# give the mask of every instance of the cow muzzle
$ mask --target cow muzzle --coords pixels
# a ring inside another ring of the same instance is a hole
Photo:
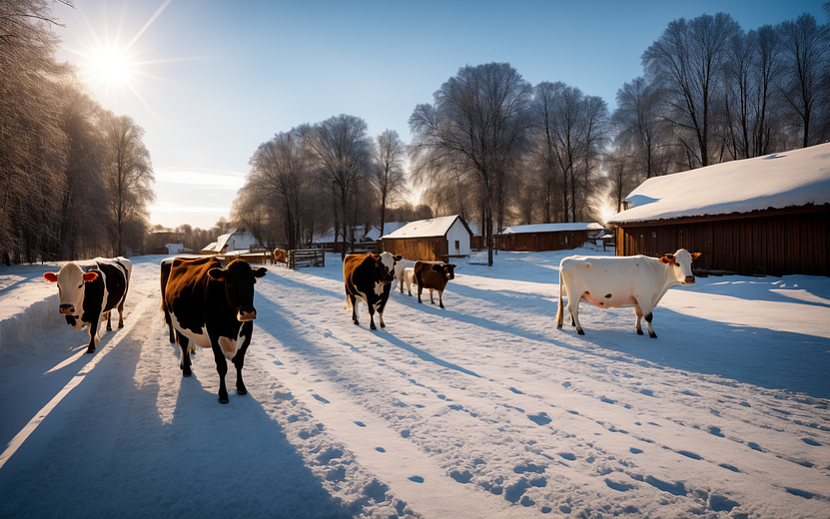
[[[60,314],[65,315],[70,315],[74,314],[75,309],[73,304],[61,304],[59,308]]]
[[[685,284],[695,284],[695,277],[693,276],[687,276],[684,281]]]
[[[238,311],[237,318],[238,321],[243,322],[251,321],[256,319],[257,313],[255,308],[251,306],[252,307],[246,307],[242,308]]]

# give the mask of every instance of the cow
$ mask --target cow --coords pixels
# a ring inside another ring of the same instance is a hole
[[[175,258],[172,262],[163,298],[163,308],[174,328],[181,353],[180,367],[185,378],[191,376],[191,360],[188,353],[190,341],[201,347],[212,348],[220,381],[218,394],[220,403],[227,404],[229,400],[225,380],[228,369],[227,360],[233,361],[237,371],[237,394],[242,395],[248,394],[242,376],[245,354],[251,340],[254,320],[257,314],[253,302],[255,281],[268,273],[265,268],[252,269],[247,262],[238,259],[233,261],[224,269],[215,257],[192,259]]]
[[[564,258],[560,264],[559,302],[557,312],[557,328],[563,328],[563,295],[568,297],[567,309],[579,334],[584,335],[578,316],[579,301],[584,300],[600,308],[634,306],[637,333],[642,336],[641,318],[645,317],[650,337],[657,338],[652,326],[653,316],[652,312],[668,289],[674,286],[692,284],[696,281],[692,271],[692,263],[701,253],[690,253],[683,248],[672,254],[666,254],[658,259],[641,255],[626,257],[588,257],[572,256]]]
[[[367,253],[363,254],[350,254],[345,257],[343,269],[346,298],[346,309],[352,308],[352,318],[355,325],[359,325],[357,306],[357,298],[360,297],[367,304],[370,317],[370,329],[375,330],[374,313],[378,312],[380,325],[384,329],[383,312],[390,293],[395,264],[395,256],[388,252],[384,252],[380,254]]]
[[[434,304],[433,290],[437,290],[439,295],[439,307],[444,309],[442,298],[443,292],[448,281],[454,279],[454,270],[456,264],[430,261],[416,261],[414,267],[414,273],[418,294],[418,302],[421,303],[421,295],[424,288],[428,289],[430,294],[431,304]]]
[[[412,297],[411,291],[411,287],[415,282],[414,267],[406,267],[403,272],[403,279],[401,283],[401,287],[406,286],[408,295]],[[403,293],[403,290],[400,291]]]
[[[394,278],[398,285],[400,292],[403,293],[404,271],[405,269],[414,266],[414,261],[404,259],[401,255],[396,255],[395,258],[396,261],[394,271]]]
[[[65,316],[66,320],[75,330],[88,329],[90,339],[86,353],[94,353],[100,341],[99,326],[104,317],[107,322],[106,331],[112,331],[111,311],[117,309],[119,313],[118,329],[124,326],[123,314],[124,303],[128,290],[132,267],[131,261],[123,256],[112,259],[100,258],[85,262],[68,262],[57,273],[47,272],[43,276],[47,281],[57,284],[60,300],[59,312]]]
[[[275,263],[279,262],[283,263],[287,263],[287,251],[283,249],[278,248],[273,250],[273,258]]]

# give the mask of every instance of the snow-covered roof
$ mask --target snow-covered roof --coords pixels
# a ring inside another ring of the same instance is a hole
[[[830,143],[816,146],[749,159],[724,163],[676,174],[648,179],[627,197],[628,209],[610,218],[607,222],[612,224],[740,213],[748,213],[753,211],[826,204],[830,203]]]
[[[594,223],[548,223],[544,224],[535,224],[506,227],[501,234],[512,234],[535,233],[581,231],[603,230],[602,224]]]
[[[413,238],[443,236],[447,233],[452,226],[459,217],[458,215],[448,216],[422,220],[411,222],[391,233],[385,235],[383,238]]]

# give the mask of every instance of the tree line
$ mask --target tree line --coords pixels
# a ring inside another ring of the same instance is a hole
[[[0,257],[4,264],[125,254],[128,248],[140,251],[148,223],[147,204],[153,200],[153,174],[150,155],[143,142],[143,130],[130,116],[118,116],[102,107],[87,94],[72,67],[55,61],[56,37],[50,32],[51,14],[47,2],[35,0],[0,1]]]
[[[407,181],[423,191],[422,202],[436,214],[461,214],[467,221],[478,223],[492,265],[493,235],[507,225],[594,220],[610,198],[618,212],[626,195],[643,180],[713,164],[809,146],[830,140],[830,25],[820,25],[811,14],[746,32],[728,13],[673,20],[641,57],[644,74],[619,88],[613,113],[604,100],[561,82],[528,83],[508,62],[463,67],[434,93],[433,102],[416,106],[409,120],[413,141],[406,147],[391,130],[373,140],[367,136],[365,121],[345,114],[314,125],[304,125],[278,135],[257,150],[251,160],[251,173],[236,205],[235,217],[262,228],[281,221],[277,239],[289,245],[308,242],[315,232],[334,226],[345,241],[352,227],[363,222],[383,222],[394,193],[408,190]],[[409,179],[403,175],[404,156],[409,160]],[[830,17],[830,3],[823,6]]]
[[[406,144],[392,129],[371,137],[364,119],[343,114],[277,134],[254,150],[246,183],[234,201],[230,220],[205,231],[185,225],[179,229],[196,250],[232,225],[250,230],[263,244],[298,248],[333,228],[336,244],[353,244],[361,229],[438,215],[459,214],[479,227],[492,258],[492,237],[506,225],[593,220],[610,198],[618,211],[623,198],[645,178],[812,145],[830,140],[830,28],[807,13],[793,20],[745,31],[726,13],[672,21],[641,57],[643,74],[619,88],[613,113],[604,100],[561,82],[528,83],[508,62],[463,67],[436,90],[431,103],[416,105],[408,121],[413,140]],[[142,249],[149,228],[147,205],[154,199],[151,157],[143,142],[143,129],[127,116],[116,116],[89,97],[71,66],[55,62],[56,38],[50,31],[49,3],[42,0],[0,0],[0,255],[5,263],[115,255]],[[412,190],[422,193],[419,202],[413,202]]]

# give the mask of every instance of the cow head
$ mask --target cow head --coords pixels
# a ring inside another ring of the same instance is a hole
[[[76,263],[66,263],[57,274],[50,272],[45,273],[43,276],[46,280],[52,283],[57,283],[60,301],[60,305],[59,310],[61,314],[69,316],[78,316],[83,311],[84,293],[84,284],[96,280],[99,274],[93,272],[84,272]]]
[[[433,264],[432,269],[442,275],[446,280],[450,280],[454,279],[454,269],[457,265],[450,263],[443,264]]]
[[[702,253],[690,253],[684,249],[680,249],[674,254],[666,254],[660,258],[661,263],[675,267],[674,274],[678,282],[682,284],[695,284],[695,278],[692,272],[692,262],[699,257]]]
[[[248,263],[242,260],[234,260],[225,268],[214,268],[209,270],[208,275],[212,280],[223,283],[227,303],[230,308],[235,311],[237,320],[241,322],[251,321],[256,318],[256,310],[253,305],[254,287],[257,278],[263,277],[268,271],[264,268],[252,269]]]
[[[383,284],[390,284],[394,279],[394,268],[397,258],[387,251],[380,254],[373,254],[371,256],[375,263],[375,280]]]

